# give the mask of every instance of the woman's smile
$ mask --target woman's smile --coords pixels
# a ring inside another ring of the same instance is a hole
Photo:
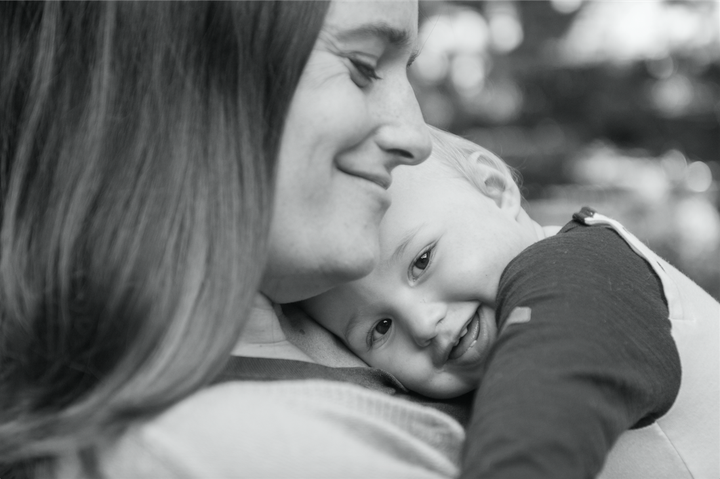
[[[344,165],[344,164],[337,167],[339,171],[352,176],[358,177],[376,184],[386,191],[390,186],[392,182],[392,175],[384,168],[370,170],[367,165],[361,165],[361,167],[355,167],[351,165]]]
[[[385,184],[389,185],[391,180],[388,174],[387,179],[366,173],[362,173],[344,172],[340,171],[355,180],[361,190],[367,191],[370,196],[375,198],[379,203],[383,213],[388,209],[391,203],[390,195]]]

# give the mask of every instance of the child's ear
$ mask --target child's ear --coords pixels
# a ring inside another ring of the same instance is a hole
[[[494,200],[498,207],[505,212],[515,218],[519,215],[522,210],[522,198],[518,187],[511,175],[500,171],[488,165],[480,159],[480,153],[469,155],[472,162],[479,175],[478,181],[483,181],[486,196]]]

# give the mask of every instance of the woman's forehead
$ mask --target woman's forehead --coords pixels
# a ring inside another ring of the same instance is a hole
[[[399,49],[414,49],[417,41],[418,20],[418,8],[416,0],[394,0],[384,1],[362,0],[334,0],[331,5],[322,30],[341,40],[355,40],[372,39],[380,41]]]

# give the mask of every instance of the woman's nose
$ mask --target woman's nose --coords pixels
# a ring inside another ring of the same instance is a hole
[[[421,163],[430,155],[432,148],[429,130],[424,120],[414,93],[406,79],[393,93],[384,96],[383,116],[382,123],[377,133],[377,141],[380,148],[391,154],[395,162],[393,167],[401,164],[414,165]]]
[[[427,346],[437,335],[439,330],[438,325],[446,316],[447,312],[447,306],[441,303],[426,303],[422,302],[410,311],[410,315],[405,319],[408,326],[408,330],[415,343],[420,346]]]

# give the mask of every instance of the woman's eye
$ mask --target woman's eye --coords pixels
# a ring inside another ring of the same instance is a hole
[[[370,337],[370,346],[374,345],[384,337],[388,332],[392,324],[392,319],[384,319],[376,323],[371,332]]]
[[[363,87],[368,86],[372,82],[381,78],[377,73],[375,67],[367,63],[354,59],[349,59],[357,75],[353,75],[354,80],[358,86]]]
[[[416,280],[422,275],[429,265],[432,257],[433,248],[429,248],[419,255],[413,262],[410,269],[410,276],[412,280]]]

